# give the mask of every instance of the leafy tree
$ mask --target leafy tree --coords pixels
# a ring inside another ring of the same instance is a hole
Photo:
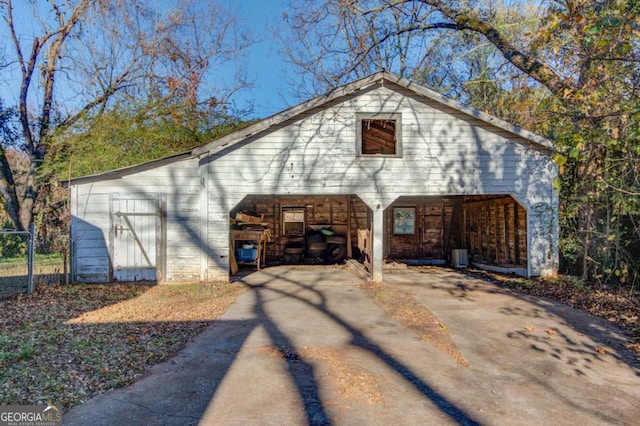
[[[11,196],[11,192],[9,188],[14,185],[14,179],[9,158],[11,152],[7,153],[4,147],[11,148],[16,140],[17,136],[14,121],[16,114],[15,110],[11,108],[5,108],[2,99],[0,98],[0,172],[7,177],[3,180],[0,180],[0,193],[2,196],[0,199],[0,223],[6,224],[10,220],[6,214],[6,204],[5,199]]]
[[[73,132],[67,132],[56,137],[50,145],[49,157],[44,169],[63,179],[103,172],[109,170],[128,166],[168,156],[194,147],[235,129],[244,123],[238,118],[242,113],[230,110],[226,105],[210,102],[205,105],[189,106],[163,99],[153,102],[148,102],[142,105],[119,104],[88,122],[80,121]]]
[[[471,104],[521,124],[552,138],[561,152],[557,159],[562,176],[561,192],[562,251],[568,268],[586,279],[617,280],[630,284],[640,282],[640,262],[638,255],[640,236],[640,150],[639,135],[640,109],[638,99],[640,87],[640,3],[633,0],[554,0],[499,2],[488,0],[445,1],[441,0],[327,0],[315,2],[310,12],[308,1],[287,18],[298,42],[289,41],[288,51],[295,61],[302,80],[310,83],[311,90],[322,91],[383,67],[410,78],[420,77],[431,86]],[[334,34],[329,33],[328,26],[336,29]]]

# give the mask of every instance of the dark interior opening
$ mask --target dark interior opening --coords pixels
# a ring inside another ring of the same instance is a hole
[[[388,155],[396,155],[396,120],[390,119],[364,119],[361,124],[362,128],[362,154],[367,155],[373,155],[377,154]]]

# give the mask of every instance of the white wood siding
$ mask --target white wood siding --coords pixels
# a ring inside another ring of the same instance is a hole
[[[382,211],[400,196],[417,196],[509,194],[518,200],[528,211],[529,275],[547,274],[557,269],[557,199],[552,185],[558,173],[548,151],[521,137],[457,110],[421,96],[400,86],[385,82],[384,86],[377,84],[305,113],[237,143],[222,151],[202,155],[200,159],[177,160],[173,163],[122,177],[72,185],[72,238],[74,246],[73,269],[76,281],[103,282],[110,278],[110,198],[112,193],[165,194],[166,281],[228,279],[229,255],[229,212],[248,194],[288,194],[311,195],[356,194],[373,210],[376,227],[382,228]],[[356,155],[356,113],[401,113],[402,157],[365,157]],[[374,239],[377,249],[381,257],[382,238]]]
[[[200,222],[200,173],[197,159],[177,161],[178,162],[120,178],[75,185],[72,189],[72,237],[74,253],[73,260],[74,280],[81,282],[109,282],[111,267],[111,228],[110,205],[112,194],[123,196],[156,195],[160,194],[166,197],[163,226],[165,235],[164,248],[165,281],[196,281],[200,279],[200,243],[201,239]]]
[[[557,199],[554,194],[553,181],[558,174],[549,152],[518,136],[456,110],[432,101],[428,101],[403,88],[385,83],[356,93],[333,105],[307,114],[269,131],[251,138],[204,160],[208,167],[208,246],[212,254],[209,269],[210,274],[226,276],[228,245],[228,212],[247,194],[356,194],[374,211],[386,208],[399,196],[442,195],[511,194],[528,210],[530,235],[529,244],[530,274],[538,275],[554,269],[556,260],[557,221],[551,212],[557,212]],[[402,113],[402,158],[356,156],[355,115],[359,113]]]

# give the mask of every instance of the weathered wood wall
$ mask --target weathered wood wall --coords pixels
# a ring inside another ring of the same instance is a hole
[[[467,197],[464,202],[465,232],[466,245],[469,252],[470,259],[477,262],[506,266],[527,266],[527,211],[511,197],[504,197],[489,199]]]
[[[401,197],[385,210],[385,256],[394,259],[446,259],[452,249],[461,248],[462,202],[461,198],[443,197]],[[393,212],[395,207],[409,207],[415,209],[415,233],[410,235],[394,234],[394,227]]]
[[[459,197],[401,197],[386,209],[384,219],[385,232],[384,241],[385,257],[392,259],[447,259],[453,249],[467,248],[472,259],[479,262],[505,266],[514,265],[522,266],[527,264],[526,210],[510,197],[489,198]],[[271,260],[279,260],[288,241],[297,241],[298,237],[287,237],[282,234],[282,208],[297,207],[305,210],[306,230],[311,225],[327,224],[346,225],[350,218],[351,241],[355,244],[358,229],[370,229],[371,215],[367,206],[356,196],[269,196],[251,195],[244,198],[232,211],[232,216],[236,211],[247,210],[262,215],[272,231],[272,241],[267,247],[267,257]],[[410,207],[415,209],[416,223],[415,233],[410,235],[394,234],[393,213],[394,207]]]
[[[309,225],[323,225],[327,224],[338,225],[350,230],[353,244],[357,241],[357,228],[367,229],[367,206],[356,197],[348,196],[327,196],[323,195],[281,196],[248,195],[230,212],[233,217],[237,211],[247,210],[263,216],[264,220],[272,231],[272,242],[267,245],[267,257],[271,260],[277,260],[281,259],[285,245],[290,241],[298,241],[300,237],[283,235],[282,223],[282,209],[294,207],[305,209],[305,228],[309,230]]]

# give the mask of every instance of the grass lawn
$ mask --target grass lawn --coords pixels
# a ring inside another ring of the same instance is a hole
[[[147,286],[133,285],[77,285],[41,287],[32,296],[20,296],[0,302],[0,404],[61,404],[65,411],[95,395],[116,387],[127,385],[144,373],[149,367],[173,355],[225,311],[244,288],[237,284],[219,283],[215,284],[191,284]]]
[[[0,277],[3,277],[22,274],[26,273],[28,262],[27,256],[7,258],[0,258]],[[62,256],[59,254],[51,254],[45,255],[36,253],[34,261],[34,272],[42,271],[42,273],[51,273],[48,271],[56,269],[61,271],[64,266]]]
[[[28,281],[28,261],[26,256],[21,257],[5,258],[0,258],[0,299],[20,293],[26,292]],[[64,282],[64,260],[60,254],[35,254],[33,274],[35,286],[42,285],[56,284]]]

